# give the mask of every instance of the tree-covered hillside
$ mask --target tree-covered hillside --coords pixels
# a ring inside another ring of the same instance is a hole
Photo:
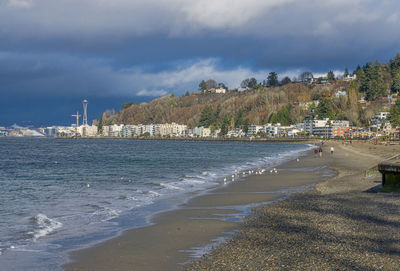
[[[325,78],[314,78],[313,82],[311,72],[302,73],[297,80],[303,83],[293,82],[288,78],[284,78],[280,83],[275,72],[271,72],[263,84],[258,83],[254,78],[244,79],[241,85],[248,90],[242,91],[228,91],[224,94],[216,93],[187,93],[180,98],[171,94],[155,99],[149,103],[135,104],[131,102],[125,103],[117,113],[106,111],[99,120],[101,125],[118,123],[127,124],[174,123],[186,124],[190,127],[201,126],[219,128],[227,126],[232,127],[242,127],[251,124],[279,123],[286,125],[302,122],[305,117],[339,119],[349,120],[353,125],[367,125],[370,118],[377,112],[383,110],[390,110],[387,103],[382,97],[388,94],[396,94],[400,89],[400,53],[386,64],[374,63],[368,63],[354,71],[357,79],[350,81],[335,78],[334,72],[329,71]],[[203,91],[209,87],[222,87],[212,79],[200,82],[199,90]],[[346,67],[344,77],[351,75]],[[359,99],[365,97],[365,103],[361,105]],[[343,95],[336,95],[339,90]]]

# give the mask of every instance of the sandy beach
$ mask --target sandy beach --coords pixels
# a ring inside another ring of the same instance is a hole
[[[151,226],[126,231],[120,236],[102,243],[92,248],[71,252],[72,262],[64,266],[65,270],[270,270],[282,269],[295,270],[313,269],[318,270],[337,269],[390,270],[400,263],[399,250],[400,227],[399,202],[400,196],[389,194],[374,193],[371,189],[379,184],[379,176],[365,178],[365,170],[400,151],[398,146],[377,146],[366,143],[355,143],[345,146],[340,143],[326,142],[322,158],[315,158],[312,154],[286,163],[276,168],[278,173],[255,174],[196,197],[182,205],[177,209],[157,215],[153,218]],[[216,237],[225,237],[229,240],[214,248],[212,252],[193,262],[192,254],[194,248],[208,246]],[[327,153],[332,145],[336,148],[334,154]],[[243,224],[240,218],[247,215]],[[319,183],[311,190],[313,183]]]
[[[296,195],[285,201],[255,208],[252,215],[247,216],[239,232],[232,239],[215,249],[212,254],[206,255],[200,260],[185,266],[184,270],[398,270],[400,263],[400,194],[377,193],[377,187],[380,183],[380,175],[365,177],[365,170],[374,166],[379,162],[400,153],[399,146],[385,146],[359,142],[344,146],[340,143],[326,142],[322,159],[339,174],[335,177],[316,185],[316,189]],[[331,145],[335,147],[334,155],[327,153]]]

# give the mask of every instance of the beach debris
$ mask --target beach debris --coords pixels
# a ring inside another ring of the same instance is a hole
[[[299,158],[295,159],[298,161],[296,162],[299,162]]]

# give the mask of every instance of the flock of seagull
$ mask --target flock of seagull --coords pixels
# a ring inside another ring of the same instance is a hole
[[[235,170],[235,174],[232,175],[230,181],[235,181],[235,178],[239,178],[241,173],[243,178],[246,174],[249,175],[253,174],[260,175],[265,173],[266,171],[266,169],[259,169],[257,170],[250,170],[241,172],[237,170]],[[272,174],[277,174],[278,172],[277,168],[274,168],[269,171]],[[224,178],[223,182],[224,182],[225,185],[228,181],[228,178]],[[299,162],[299,158],[297,158],[296,161]]]
[[[255,170],[250,170],[241,172],[237,170],[236,169],[235,174],[232,175],[230,181],[235,181],[235,178],[239,178],[240,176],[244,177],[247,175],[255,174],[256,175],[260,175],[265,173],[266,171],[266,169],[259,169]],[[278,172],[279,171],[275,168],[274,168],[270,170],[270,173],[274,173],[277,174]],[[224,183],[225,185],[228,181],[228,178],[224,178]]]

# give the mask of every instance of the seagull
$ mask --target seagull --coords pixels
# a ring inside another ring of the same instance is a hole
[[[297,158],[297,162],[299,162],[299,158]]]
[[[90,184],[89,183],[86,185],[88,189],[89,187],[90,189]]]

